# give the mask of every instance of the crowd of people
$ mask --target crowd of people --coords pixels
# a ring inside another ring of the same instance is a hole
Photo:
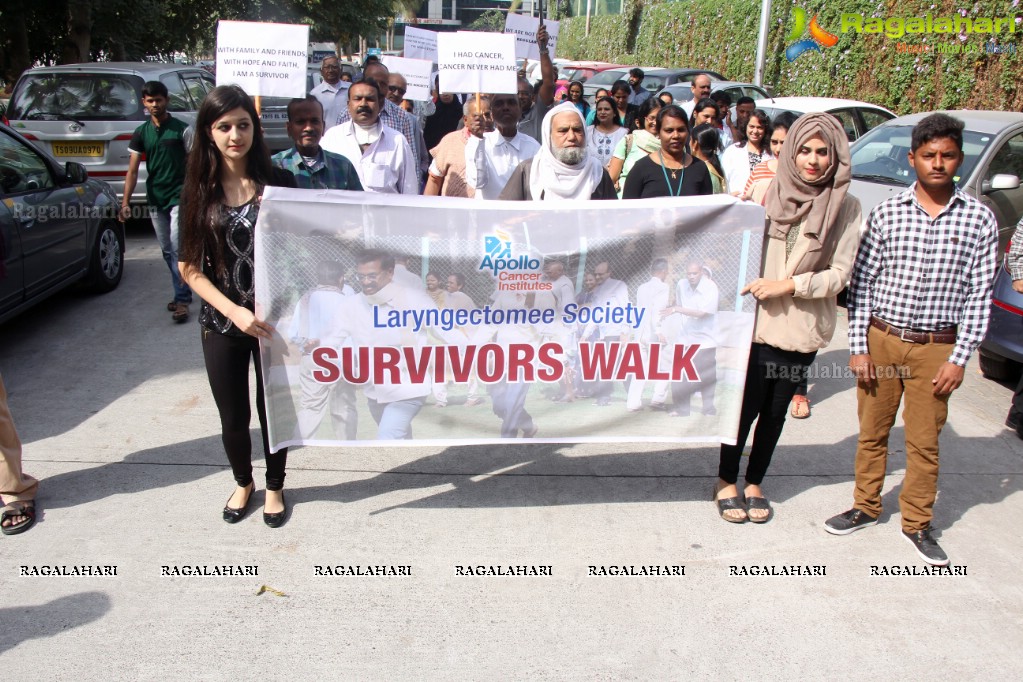
[[[288,515],[283,490],[288,450],[270,451],[258,344],[276,331],[254,313],[253,230],[267,185],[472,198],[534,201],[642,199],[727,193],[765,206],[767,221],[762,272],[741,291],[756,298],[757,312],[735,445],[722,445],[713,498],[721,518],[731,523],[766,522],[774,512],[762,486],[787,415],[806,416],[792,401],[818,350],[830,343],[836,327],[836,295],[848,286],[850,367],[857,378],[859,435],[853,508],[826,521],[826,531],[840,536],[875,524],[879,518],[890,431],[900,404],[905,406],[907,466],[900,499],[903,535],[929,564],[946,565],[949,559],[930,534],[938,477],[938,437],[946,420],[949,396],[962,382],[965,365],[985,334],[996,260],[997,226],[991,211],[955,187],[956,169],[962,161],[962,123],[944,114],[930,115],[913,128],[910,160],[917,182],[862,216],[859,201],[849,194],[850,160],[846,133],[830,114],[769,117],[746,100],[737,101],[737,121],[730,122],[727,98],[712,98],[709,78],[696,77],[693,101],[685,108],[649,95],[638,69],[590,106],[582,98],[582,84],[570,83],[565,102],[555,103],[554,74],[543,26],[538,33],[542,80],[537,88],[520,78],[517,92],[466,97],[444,93],[424,107],[407,105],[405,79],[375,61],[352,84],[342,80],[335,58],[323,60],[323,85],[289,104],[287,130],[295,146],[270,158],[252,99],[237,86],[219,86],[205,98],[192,129],[166,112],[167,90],[148,82],[144,94],[150,117],[132,139],[132,174],[146,155],[153,220],[170,273],[174,297],[167,307],[175,321],[187,319],[192,293],[200,295],[201,346],[235,484],[221,514],[231,524],[244,518],[255,487],[249,431],[250,363],[256,366],[256,402],[266,464],[265,524],[279,527]],[[298,301],[288,338],[303,352],[326,333],[335,306],[348,299],[347,333],[359,335],[373,305],[472,306],[461,273],[407,273],[392,254],[370,250],[358,256],[355,291],[336,264],[320,264],[316,288]],[[662,320],[679,314],[711,349],[718,291],[705,265],[693,260],[675,291],[668,285],[669,263],[658,257],[633,298],[658,314],[637,336],[646,345],[663,342]],[[8,503],[1,520],[3,534],[22,532],[35,523],[35,481],[20,470],[20,447],[0,383],[0,492]],[[436,404],[446,404],[446,387],[408,384],[364,390],[380,438],[410,438],[412,420],[432,392]],[[630,294],[605,261],[596,265],[578,293],[558,259],[545,265],[552,292],[544,305],[628,299]],[[297,432],[308,437],[330,411],[337,432],[354,438],[354,394],[304,384]],[[524,408],[528,385],[505,384],[490,392],[505,437],[535,436],[539,427]],[[501,331],[531,343],[547,334],[578,334],[578,340],[613,344],[623,331],[607,329]],[[688,415],[693,387],[656,385],[652,406]],[[566,380],[555,399],[567,402],[588,394],[601,406],[608,404],[612,383],[587,388]],[[499,309],[541,305],[528,294],[504,292],[489,303]],[[1013,276],[1023,289],[1023,220],[1013,243]],[[643,384],[634,381],[627,392],[627,410],[642,409]],[[752,444],[740,492],[741,455],[752,430]],[[702,391],[703,414],[714,414],[714,391]],[[482,401],[478,387],[470,387],[469,405]],[[701,372],[713,376],[713,360]]]

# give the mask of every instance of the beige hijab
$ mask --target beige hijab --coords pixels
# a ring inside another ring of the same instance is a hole
[[[844,129],[836,118],[827,113],[808,113],[799,117],[789,130],[778,161],[777,173],[767,192],[764,204],[769,222],[768,233],[770,237],[784,240],[792,226],[802,222],[801,233],[811,241],[811,247],[796,267],[794,274],[819,271],[827,266],[834,251],[833,241],[841,236],[835,228],[851,178],[851,167],[848,140]],[[820,137],[826,143],[831,164],[821,177],[811,183],[798,174],[795,161],[798,151],[805,142],[814,137]]]

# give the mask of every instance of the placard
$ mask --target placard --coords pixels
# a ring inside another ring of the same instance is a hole
[[[442,92],[462,92],[515,93],[517,89],[517,68],[515,54],[515,36],[511,34],[478,32],[438,33],[438,68],[440,76],[440,88]]]
[[[424,101],[431,99],[431,79],[433,71],[433,65],[431,61],[390,56],[383,56],[382,61],[391,73],[399,73],[407,80],[407,90],[404,99]]]
[[[218,21],[217,37],[216,78],[218,85],[235,84],[243,88],[250,96],[301,97],[306,94],[306,76],[309,27],[304,25],[253,22]]]
[[[408,58],[429,60],[434,63],[438,62],[437,47],[437,32],[417,28],[410,26],[406,26],[404,37],[404,57]]]
[[[505,33],[516,35],[516,58],[524,58],[532,60],[539,60],[540,54],[535,38],[538,29],[540,18],[509,13],[506,20]],[[549,36],[548,45],[549,53],[552,59],[555,57],[560,25],[558,21],[545,20],[545,25]]]

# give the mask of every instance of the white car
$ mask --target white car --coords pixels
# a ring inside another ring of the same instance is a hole
[[[825,112],[836,116],[845,128],[849,141],[853,142],[865,133],[884,122],[896,117],[896,114],[885,108],[865,102],[845,99],[820,97],[774,97],[776,98],[755,100],[756,108],[764,110],[772,120],[782,112],[789,111],[800,115],[809,112]]]

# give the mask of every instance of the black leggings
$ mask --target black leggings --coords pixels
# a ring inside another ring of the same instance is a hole
[[[803,353],[782,350],[765,344],[752,343],[745,384],[738,431],[735,445],[722,445],[720,451],[719,478],[734,485],[738,479],[741,455],[754,420],[757,422],[745,477],[747,484],[760,485],[770,464],[773,453],[781,434],[791,399],[806,370],[814,360],[817,352]]]
[[[256,373],[257,407],[266,466],[266,490],[283,490],[287,455],[286,447],[275,453],[270,452],[258,340],[251,336],[231,336],[201,328],[203,354],[210,385],[221,419],[223,444],[237,484],[243,487],[252,483],[252,447],[249,429],[251,417],[249,386],[249,358],[254,361]]]

